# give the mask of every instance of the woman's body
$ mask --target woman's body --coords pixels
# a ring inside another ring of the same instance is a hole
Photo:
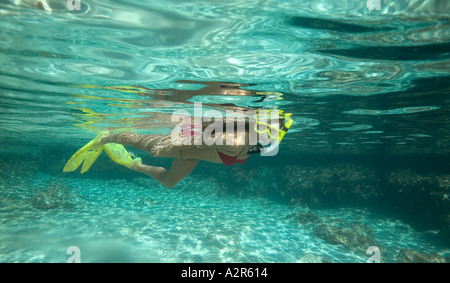
[[[154,157],[160,157],[175,158],[169,171],[162,167],[139,164],[129,168],[133,170],[144,173],[155,179],[165,186],[169,188],[173,187],[193,170],[200,160],[215,163],[223,163],[230,166],[233,161],[241,164],[247,160],[249,156],[246,152],[254,145],[249,145],[243,141],[247,135],[236,135],[235,145],[202,145],[198,146],[194,145],[175,145],[171,135],[144,135],[128,132],[104,135],[100,141],[101,144],[114,143],[131,146],[149,153]]]
[[[215,163],[222,163],[229,166],[235,163],[244,164],[249,157],[249,153],[256,153],[269,148],[263,148],[263,144],[268,145],[272,143],[278,144],[292,122],[289,117],[287,121],[284,117],[277,119],[276,127],[256,120],[246,121],[230,131],[223,131],[231,120],[219,120],[196,127],[192,120],[177,126],[179,130],[167,135],[146,135],[127,132],[112,134],[104,132],[74,154],[63,169],[64,172],[75,171],[83,161],[82,173],[88,170],[102,151],[105,150],[112,160],[135,171],[144,173],[153,178],[168,188],[172,188],[192,171],[200,160]],[[164,167],[152,166],[143,164],[140,158],[132,158],[122,145],[127,145],[147,152],[154,157],[174,158],[171,168],[167,171]],[[210,129],[212,124],[220,127]],[[255,123],[259,123],[260,128],[255,126]]]

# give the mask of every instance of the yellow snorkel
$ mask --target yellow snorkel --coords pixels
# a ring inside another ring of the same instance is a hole
[[[294,121],[290,118],[291,114],[292,113],[288,113],[289,115],[288,119],[284,126],[280,129],[279,138],[278,136],[278,140],[280,143],[286,133],[289,129],[293,122]]]

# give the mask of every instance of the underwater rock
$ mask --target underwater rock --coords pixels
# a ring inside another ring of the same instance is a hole
[[[380,192],[383,196],[384,206],[385,210],[395,211],[401,217],[407,220],[412,224],[420,227],[417,228],[427,229],[440,227],[445,228],[445,223],[442,223],[443,216],[450,213],[450,207],[448,199],[448,195],[450,187],[450,176],[445,174],[441,175],[437,175],[432,173],[428,174],[418,172],[409,168],[400,168],[392,171],[387,177],[386,186],[380,188]]]
[[[61,207],[64,208],[70,208],[74,206],[78,202],[78,198],[74,192],[69,188],[61,184],[54,182],[53,181],[50,185],[36,192],[32,200],[32,206],[37,209],[47,210]]]
[[[333,162],[309,159],[297,164],[289,164],[275,169],[275,175],[280,176],[277,193],[280,199],[287,201],[292,208],[298,206],[310,208],[359,207],[381,210],[389,215],[403,220],[420,230],[433,229],[439,228],[443,237],[450,242],[450,219],[446,216],[450,214],[450,176],[447,172],[448,168],[436,168],[429,164],[412,164],[405,161],[393,159],[392,164],[363,162],[353,162],[349,160],[340,160]]]
[[[283,177],[283,191],[280,193],[287,196],[291,204],[299,204],[303,206],[314,208],[342,206],[343,205],[367,205],[374,201],[378,196],[376,190],[378,184],[378,180],[374,171],[368,167],[359,165],[341,163],[331,164],[311,166],[303,166],[289,165],[280,169],[283,172],[289,172],[289,174],[278,174]]]
[[[373,236],[373,232],[371,228],[366,225],[357,223],[347,224],[343,222],[338,225],[324,224],[319,225],[313,230],[314,235],[324,240],[330,244],[335,245],[341,245],[351,251],[356,251],[365,252],[369,246],[379,246]]]
[[[320,217],[316,214],[310,211],[306,211],[308,212],[299,213],[295,213],[291,214],[286,217],[288,219],[292,219],[298,224],[321,223],[320,222],[322,221]]]
[[[440,255],[436,253],[431,254],[425,253],[420,253],[414,250],[408,249],[403,249],[405,250],[401,250],[398,256],[397,263],[446,263],[445,258]]]

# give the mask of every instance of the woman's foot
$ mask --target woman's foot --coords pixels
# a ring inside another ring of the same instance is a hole
[[[98,140],[96,141],[96,145],[97,143],[102,145],[113,142],[111,139],[111,138],[113,135],[108,131],[103,131],[98,134],[98,136],[94,139]]]

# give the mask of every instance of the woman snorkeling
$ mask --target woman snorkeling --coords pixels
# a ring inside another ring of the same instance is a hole
[[[69,172],[76,170],[83,163],[81,173],[86,172],[104,149],[114,162],[125,166],[135,171],[143,173],[153,178],[167,188],[172,188],[192,171],[200,160],[215,163],[222,163],[229,166],[235,163],[244,164],[251,154],[259,153],[263,155],[273,155],[283,137],[293,122],[290,113],[284,113],[279,110],[257,110],[253,116],[245,115],[220,119],[210,119],[206,122],[193,118],[185,116],[182,122],[175,127],[171,134],[165,135],[149,135],[126,132],[115,133],[101,132],[98,136],[75,153],[67,163],[62,171]],[[175,158],[169,170],[161,167],[142,164],[142,160],[127,152],[123,145],[131,146],[147,152],[154,157]]]

